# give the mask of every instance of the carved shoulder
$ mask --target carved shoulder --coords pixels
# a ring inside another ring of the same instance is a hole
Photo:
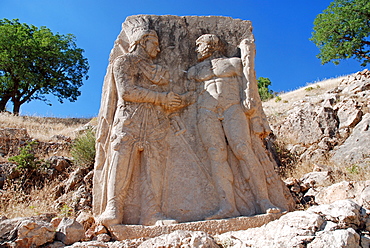
[[[236,71],[238,75],[242,75],[243,71],[243,67],[241,58],[233,57],[229,59],[230,62],[235,69],[235,71]]]
[[[136,64],[139,58],[137,56],[130,54],[125,54],[118,57],[114,60],[113,65],[114,71],[118,70],[121,71],[125,71],[125,73],[128,73],[135,68],[137,67],[132,65],[135,64]]]

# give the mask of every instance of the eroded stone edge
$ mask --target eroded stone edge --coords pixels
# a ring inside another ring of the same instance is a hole
[[[265,214],[257,215],[249,217],[239,217],[227,219],[190,222],[169,225],[155,226],[131,225],[115,225],[108,228],[110,232],[114,239],[119,240],[133,239],[142,238],[151,238],[159,236],[163,234],[168,234],[177,230],[198,231],[202,231],[207,233],[210,235],[215,235],[220,234],[231,231],[245,230],[251,228],[259,227],[270,222],[279,218],[286,213],[278,213],[276,214]]]

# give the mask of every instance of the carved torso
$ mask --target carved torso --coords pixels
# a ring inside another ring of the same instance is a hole
[[[242,68],[242,64],[240,58],[217,58],[210,60],[206,60],[196,65],[189,69],[189,78],[199,82],[198,87],[198,106],[200,107],[209,109],[213,111],[220,110],[225,110],[232,105],[240,103],[240,97]]]
[[[152,103],[154,95],[161,92],[165,92],[168,86],[169,79],[167,71],[162,67],[153,63],[153,62],[131,54],[127,54],[117,58],[114,64],[114,75],[117,86],[118,98],[118,103],[117,110],[115,114],[114,127],[115,131],[119,133],[123,132],[134,137],[144,136],[148,139],[153,138],[158,139],[157,135],[164,136],[166,131],[169,126],[169,121],[167,116],[162,107]]]

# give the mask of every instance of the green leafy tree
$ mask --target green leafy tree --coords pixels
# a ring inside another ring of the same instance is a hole
[[[310,40],[316,44],[320,50],[320,52],[317,57],[321,59],[322,65],[331,61],[335,64],[339,64],[339,61],[343,59],[353,58],[361,62],[361,66],[366,66],[370,61],[370,38],[370,0],[334,0],[322,13],[318,15],[314,21],[314,31]]]
[[[77,100],[77,97],[81,94],[79,89],[83,84],[82,80],[86,77],[89,67],[87,59],[82,55],[83,49],[77,48],[74,35],[70,34],[65,35],[53,34],[50,29],[43,27],[37,27],[23,23],[20,23],[18,19],[11,20],[3,19],[0,22],[0,111],[4,111],[7,104],[10,100],[13,104],[13,113],[18,114],[22,104],[35,100],[41,100],[49,103],[44,95],[50,94],[54,95],[62,104],[64,99],[66,99],[72,102]]]
[[[268,100],[274,97],[273,91],[268,88],[271,84],[271,82],[269,78],[259,77],[258,80],[258,90],[261,100],[264,101]]]

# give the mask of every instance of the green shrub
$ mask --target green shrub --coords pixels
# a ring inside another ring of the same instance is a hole
[[[259,77],[258,80],[258,90],[261,100],[264,101],[271,99],[275,96],[274,95],[273,91],[268,88],[271,84],[271,82],[269,78]]]
[[[37,170],[43,162],[43,160],[39,160],[35,155],[33,151],[33,146],[38,144],[34,141],[27,143],[27,145],[23,147],[20,148],[20,154],[9,158],[9,161],[12,161],[17,163],[17,169],[20,170]]]
[[[28,143],[23,147],[20,148],[20,154],[9,158],[8,160],[16,163],[17,165],[16,169],[20,172],[20,176],[16,178],[10,179],[10,182],[26,193],[30,192],[32,188],[40,188],[40,189],[44,186],[45,178],[47,178],[47,169],[50,164],[41,159],[36,156],[34,151],[34,147],[38,145],[38,143],[34,141]]]
[[[83,167],[92,167],[94,163],[95,157],[95,133],[92,129],[88,129],[82,134],[77,137],[74,141],[71,148],[71,154],[74,160],[75,164],[76,164]]]
[[[314,89],[311,85],[310,87],[305,88],[305,92],[306,90],[308,92],[313,90]]]
[[[275,101],[275,102],[279,102],[283,99],[279,96],[276,96]]]

